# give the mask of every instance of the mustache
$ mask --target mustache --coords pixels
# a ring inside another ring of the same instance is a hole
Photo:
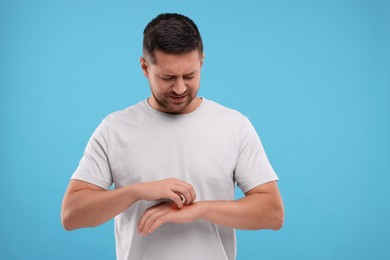
[[[189,93],[188,91],[183,92],[185,93],[180,94],[180,95],[174,92],[169,93],[168,96],[175,97],[180,98],[178,97],[183,97],[190,94]]]

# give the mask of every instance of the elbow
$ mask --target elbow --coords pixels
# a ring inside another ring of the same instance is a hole
[[[72,223],[70,216],[63,211],[61,213],[61,219],[62,227],[67,231],[71,231],[75,229],[76,229]]]
[[[247,229],[259,230],[264,229],[272,230],[276,231],[281,229],[283,225],[284,221],[284,212],[283,208],[278,208],[280,209],[276,209],[268,211],[266,215],[259,216],[254,226]]]
[[[70,231],[75,229],[72,224],[71,211],[72,213],[71,208],[69,205],[69,200],[65,195],[63,202],[62,201],[61,214],[61,222],[62,226],[66,231]]]
[[[82,227],[79,222],[81,218],[80,217],[77,208],[79,207],[73,203],[69,203],[72,201],[66,198],[65,198],[62,205],[61,212],[61,223],[63,228],[67,231],[71,231]]]
[[[274,222],[271,228],[271,229],[276,231],[281,229],[283,225],[284,221],[284,218],[283,213],[275,217],[274,221],[272,222]]]
[[[68,204],[64,203],[62,206],[61,215],[61,222],[62,226],[66,231],[70,231],[80,228],[76,220],[79,219],[76,214],[75,210],[71,208]]]
[[[64,230],[69,231],[75,230],[77,228],[75,228],[67,222],[63,220],[62,221],[62,225],[64,229]]]
[[[62,227],[67,231],[71,231],[82,228],[87,227],[95,227],[101,224],[101,223],[90,222],[86,223],[83,219],[78,213],[73,210],[65,210],[63,209],[61,213],[61,219]]]
[[[70,225],[67,223],[63,221],[62,220],[62,225],[64,229],[64,230],[69,231],[71,231],[75,229],[76,228],[74,228]]]
[[[272,220],[272,222],[271,229],[276,231],[281,229],[284,223],[284,210],[282,206],[277,210],[275,210]]]

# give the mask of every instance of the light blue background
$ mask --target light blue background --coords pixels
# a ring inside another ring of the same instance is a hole
[[[189,16],[197,23],[204,39],[206,57],[202,78],[201,95],[238,110],[249,117],[258,131],[271,162],[281,179],[279,183],[285,205],[285,225],[281,231],[238,231],[238,259],[390,259],[390,201],[389,197],[390,171],[390,51],[390,8],[389,1],[302,1],[53,1],[1,0],[0,5],[0,148],[0,168],[2,184],[0,191],[0,259],[114,259],[115,255],[112,221],[97,228],[67,232],[62,229],[60,221],[61,201],[71,175],[77,166],[89,137],[106,114],[134,104],[149,95],[148,85],[139,68],[143,27],[160,12],[179,12]]]

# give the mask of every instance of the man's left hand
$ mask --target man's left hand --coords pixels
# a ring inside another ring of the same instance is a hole
[[[200,214],[199,209],[199,203],[194,203],[184,207],[180,209],[172,202],[163,202],[152,207],[146,210],[139,220],[138,227],[138,232],[145,236],[153,232],[162,225],[169,222],[178,224],[185,223],[189,223],[194,221],[199,218]]]

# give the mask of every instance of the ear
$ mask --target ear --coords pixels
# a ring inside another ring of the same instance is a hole
[[[204,57],[205,57],[204,53],[202,53],[201,60],[201,68],[203,65],[204,61]]]
[[[144,57],[140,57],[140,63],[143,73],[145,76],[145,77],[149,78],[148,67],[148,65]]]

